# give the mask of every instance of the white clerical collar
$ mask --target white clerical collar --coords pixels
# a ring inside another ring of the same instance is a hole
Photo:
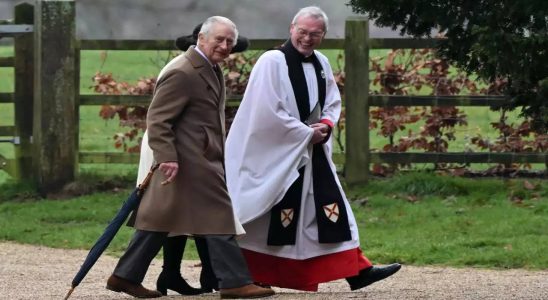
[[[198,47],[197,45],[195,48],[195,49],[205,60],[206,58],[206,60],[212,67],[214,66],[205,55]]]

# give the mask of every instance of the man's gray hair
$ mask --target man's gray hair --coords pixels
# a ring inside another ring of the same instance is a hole
[[[320,8],[316,6],[311,6],[300,9],[294,17],[291,24],[295,25],[297,21],[300,17],[312,17],[316,19],[320,19],[323,21],[324,25],[324,31],[327,32],[328,30],[328,18],[324,11]]]
[[[205,20],[202,25],[199,33],[201,33],[207,36],[213,24],[220,23],[222,23],[231,27],[232,27],[233,31],[234,31],[235,35],[234,41],[232,46],[236,45],[239,33],[235,24],[229,19],[225,17],[221,16],[212,16]]]

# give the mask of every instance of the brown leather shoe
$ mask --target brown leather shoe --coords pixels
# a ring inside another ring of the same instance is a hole
[[[112,275],[107,279],[106,289],[116,292],[122,292],[137,298],[155,298],[163,296],[159,291],[155,291],[144,288],[141,284],[134,283],[132,282],[114,275]]]
[[[221,288],[220,291],[220,298],[223,299],[251,298],[259,298],[271,296],[275,294],[275,291],[270,288],[264,288],[253,284],[249,284],[244,286],[236,288],[225,289]]]

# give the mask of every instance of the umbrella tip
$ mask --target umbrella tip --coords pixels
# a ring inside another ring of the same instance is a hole
[[[70,296],[74,290],[75,288],[76,287],[72,287],[68,292],[64,299],[65,300],[67,300]]]

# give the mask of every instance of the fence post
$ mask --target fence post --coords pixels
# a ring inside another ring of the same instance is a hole
[[[32,136],[33,124],[32,120],[33,112],[33,75],[34,67],[33,63],[34,59],[33,34],[17,35],[14,39],[14,50],[15,54],[14,61],[14,99],[15,133],[14,142],[15,156],[15,177],[21,181],[33,181],[34,179],[32,160]],[[34,6],[25,2],[16,6],[14,10],[14,24],[34,24]]]
[[[37,0],[35,8],[35,55],[34,124],[33,128],[34,164],[39,192],[43,194],[59,189],[65,184],[73,180],[75,176],[75,136],[74,132],[76,119],[75,112],[75,42],[75,3],[71,0],[51,0],[47,1]]]
[[[345,103],[346,125],[346,142],[345,175],[346,181],[350,184],[365,183],[369,175],[369,164],[370,160],[369,145],[369,107],[368,103],[369,87],[369,69],[368,20],[362,17],[347,19],[345,26]]]
[[[81,49],[79,41],[76,41],[74,52],[74,68],[75,66],[74,74],[75,72],[74,81],[74,111],[75,115],[74,128],[73,132],[74,136],[74,174],[79,174],[79,149],[80,117],[80,86],[81,64]]]

